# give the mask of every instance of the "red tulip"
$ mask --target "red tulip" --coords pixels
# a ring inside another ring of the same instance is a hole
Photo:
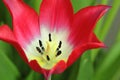
[[[102,5],[92,6],[84,8],[79,11],[75,14],[73,13],[73,9],[70,0],[43,0],[40,9],[40,14],[38,15],[33,9],[23,2],[23,0],[3,0],[4,4],[6,5],[10,12],[12,17],[13,25],[13,30],[12,30],[6,25],[1,26],[0,29],[0,40],[6,41],[7,42],[13,45],[18,51],[21,56],[30,67],[34,70],[41,73],[45,76],[46,80],[52,75],[50,74],[56,74],[61,73],[68,67],[74,63],[85,51],[90,49],[104,47],[104,44],[98,40],[96,36],[93,31],[95,26],[97,22],[110,7],[111,6]]]

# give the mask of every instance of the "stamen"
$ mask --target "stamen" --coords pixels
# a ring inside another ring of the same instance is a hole
[[[59,48],[61,48],[62,42],[61,40],[59,43],[58,49]]]
[[[59,49],[60,48],[55,49],[58,51]]]
[[[40,39],[39,42],[40,47],[42,47],[42,41]]]
[[[63,41],[60,41],[57,49],[55,50],[57,51],[61,48],[62,42]]]
[[[62,52],[60,51],[58,51],[56,55],[56,57],[60,55]]]
[[[38,47],[36,47],[36,49],[39,53],[43,54],[40,48]]]
[[[41,47],[44,52],[45,50],[45,48],[43,47]]]
[[[50,57],[47,55],[46,57],[49,62],[50,58]]]
[[[51,42],[52,41],[50,32],[49,34],[49,41]]]

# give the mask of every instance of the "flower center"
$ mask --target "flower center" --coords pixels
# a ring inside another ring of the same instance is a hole
[[[50,44],[53,44],[55,42],[52,42],[51,33],[49,33],[48,38],[49,36],[49,40],[46,42],[47,46],[48,47],[44,48],[44,45],[43,45],[41,40],[39,40],[39,48],[37,45],[36,49],[42,56],[44,56],[42,55],[46,56],[46,60],[49,61],[53,59],[55,57],[51,57],[50,58],[51,54],[49,54],[51,49]],[[53,53],[54,53],[56,54],[52,54],[57,58],[60,54],[61,56],[62,51],[60,49],[62,45],[62,41],[59,41],[58,47],[56,49]]]
[[[68,39],[68,31],[66,29],[62,30],[56,31],[51,32],[50,30],[44,27],[42,28],[41,29],[41,35],[36,37],[35,39],[31,40],[31,41],[24,49],[24,50],[29,62],[33,60],[36,60],[37,62],[40,66],[41,67],[48,70],[52,69],[59,61],[64,60],[66,63],[67,61],[67,60],[73,48],[73,45],[71,44],[70,43],[67,39]]]

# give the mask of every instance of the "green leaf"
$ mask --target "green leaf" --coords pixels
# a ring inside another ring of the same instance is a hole
[[[90,53],[92,52],[88,51],[87,52],[83,54],[81,59],[80,64],[79,72],[77,78],[77,80],[92,80],[93,74],[94,73],[93,70],[93,66],[91,58],[90,54],[91,55]]]
[[[4,5],[2,1],[3,0],[0,0],[0,21],[3,21],[4,19],[4,15],[3,17],[5,10],[4,9]]]
[[[114,75],[112,79],[113,80],[119,80],[120,78],[120,66],[118,70],[117,68],[116,74],[115,72]]]
[[[78,74],[79,68],[80,63],[79,65],[80,61],[80,57],[72,66],[70,72],[68,80],[76,80],[77,79],[77,75],[75,74]]]
[[[71,67],[67,68],[64,72],[60,74],[56,74],[52,76],[52,79],[55,80],[69,80],[69,77],[71,76],[67,76],[71,74],[71,70],[73,65]]]
[[[0,23],[1,21],[4,22],[6,24],[7,24],[11,27],[12,27],[12,23],[10,14],[8,10],[5,5],[5,3],[4,5],[2,0],[0,0]]]
[[[21,75],[25,77],[28,73],[28,72],[30,69],[26,63],[24,62],[23,61],[20,56],[14,48],[10,45],[2,41],[0,41],[0,52],[3,53],[4,53],[4,55],[8,57],[16,66],[20,72],[21,73],[23,73]],[[22,64],[22,68],[21,66]]]
[[[31,71],[25,80],[44,80],[44,79],[42,75],[36,72],[32,71]]]
[[[34,80],[34,72],[32,70],[25,80]]]
[[[17,80],[19,78],[20,74],[16,67],[15,66],[8,58],[4,53],[0,52],[0,79],[3,80]]]
[[[103,16],[98,22],[96,26],[95,31],[96,35],[99,36],[101,28],[102,28],[102,25],[104,21],[105,17]],[[104,4],[107,5],[109,1],[110,0],[101,0],[100,4]]]
[[[29,4],[31,7],[35,9],[35,12],[36,10],[39,14],[40,3],[41,5],[42,0],[25,0],[25,2]]]
[[[0,52],[4,53],[4,55],[6,55],[11,59],[13,59],[14,58],[12,54],[14,53],[12,50],[12,46],[5,42],[1,41],[0,42]]]
[[[109,12],[108,11],[107,17],[103,26],[101,30],[100,36],[101,34],[101,39],[104,40],[110,29],[113,21],[115,18],[117,12],[118,12],[120,5],[120,4],[119,0],[114,0],[112,6],[112,7]]]
[[[98,68],[97,69],[96,74],[94,78],[94,80],[111,80],[112,78],[115,74],[118,69],[119,69],[120,65],[120,42],[116,44],[110,49],[110,51],[109,52],[102,61]]]
[[[109,0],[101,0],[101,4],[108,4]]]
[[[73,6],[74,12],[76,12],[82,8],[86,7],[87,6],[93,5],[94,4],[96,0],[72,0],[72,4]]]
[[[120,28],[119,26],[118,33],[116,38],[116,42],[120,42]]]
[[[107,13],[105,17],[104,15],[102,19],[101,17],[101,20],[97,23],[97,27],[95,28],[95,32],[98,37],[100,37],[100,38],[102,41],[105,40],[106,37],[108,33],[111,28],[112,23],[116,15],[116,14],[118,11],[120,5],[119,0],[114,0],[112,6],[112,8],[108,11],[108,15]],[[94,61],[96,57],[97,56],[100,49],[96,49],[98,50],[93,50],[91,55],[92,57],[92,61]],[[106,4],[107,5],[109,1],[110,0],[101,0],[101,4]]]

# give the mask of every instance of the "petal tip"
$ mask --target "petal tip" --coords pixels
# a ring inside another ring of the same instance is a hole
[[[102,7],[106,10],[104,11],[108,11],[112,6],[106,5],[96,5]]]

